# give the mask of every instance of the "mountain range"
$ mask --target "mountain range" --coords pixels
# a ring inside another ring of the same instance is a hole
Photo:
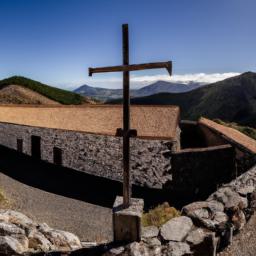
[[[174,93],[178,93],[190,91],[200,87],[204,85],[205,84],[199,83],[195,83],[191,82],[188,84],[177,83],[162,81],[158,81],[154,83],[136,90],[130,90],[130,93],[131,97],[142,97],[151,95],[163,92]],[[82,95],[91,97],[95,99],[103,101],[107,101],[112,99],[116,99],[122,97],[122,89],[111,89],[95,87],[92,87],[88,85],[83,85],[73,91],[76,93],[78,93]]]
[[[181,109],[181,118],[186,119],[195,120],[202,116],[203,116],[213,119],[218,118],[224,121],[231,122],[235,122],[244,125],[248,125],[256,128],[256,73],[251,72],[247,72],[238,76],[230,78],[186,92],[180,93],[163,93],[155,94],[150,96],[133,98],[131,100],[131,104],[143,104],[166,105],[178,105]],[[110,103],[116,104],[123,101],[119,99],[110,101]]]

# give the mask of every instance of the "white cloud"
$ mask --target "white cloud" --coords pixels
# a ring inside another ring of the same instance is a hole
[[[170,75],[154,75],[140,76],[132,75],[131,78],[132,88],[140,88],[160,80],[172,82],[177,83],[188,84],[192,82],[200,83],[205,84],[213,83],[219,81],[235,76],[240,75],[240,73],[232,72],[225,73],[210,73],[212,74],[203,73],[185,74],[169,76]],[[121,88],[122,84],[122,78],[118,77],[108,77],[106,78],[90,78],[87,80],[68,83],[59,83],[59,87],[71,89],[77,88],[79,86],[85,84],[96,87],[112,88],[114,89]]]
[[[210,74],[202,73],[189,74],[177,75],[170,76],[166,75],[143,76],[133,76],[131,81],[136,82],[150,83],[160,80],[168,81],[178,83],[189,84],[190,82],[205,83],[203,84],[213,83],[228,78],[239,75],[241,73],[228,72],[230,73],[214,73]]]

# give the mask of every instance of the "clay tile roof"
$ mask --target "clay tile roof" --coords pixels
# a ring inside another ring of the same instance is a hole
[[[19,106],[2,105],[0,108],[0,122],[12,123],[31,126],[52,128],[85,132],[98,134],[111,135],[116,135],[116,129],[122,127],[122,106],[118,105],[96,105],[74,106],[23,106],[25,105]],[[139,138],[173,139],[176,134],[176,130],[179,119],[179,107],[175,106],[131,106],[131,128],[137,129],[137,133]]]
[[[256,153],[256,140],[253,139],[249,137],[235,129],[222,125],[208,119],[204,118],[200,118],[199,123],[206,126],[212,130],[213,130],[219,133],[225,137],[231,144],[232,142],[238,145],[252,153]]]

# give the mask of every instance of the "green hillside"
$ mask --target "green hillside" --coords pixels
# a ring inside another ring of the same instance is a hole
[[[19,85],[34,91],[50,99],[58,102],[62,104],[70,105],[71,104],[78,105],[86,102],[86,98],[78,94],[64,90],[47,85],[41,83],[24,77],[18,76],[14,76],[9,78],[0,81],[0,89],[2,89],[7,86],[10,85]]]
[[[256,73],[250,72],[243,73],[244,74],[202,87],[186,93],[166,93],[156,94],[151,96],[131,99],[131,104],[147,104],[166,105],[168,104],[180,106],[182,119],[188,119],[195,120],[202,116],[212,119],[216,119],[217,118],[229,122],[234,122],[245,125],[256,127]],[[120,99],[115,101],[111,103],[120,103]]]

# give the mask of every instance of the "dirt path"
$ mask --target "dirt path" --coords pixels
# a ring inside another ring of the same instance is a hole
[[[254,214],[246,225],[241,232],[235,236],[233,240],[232,245],[228,247],[225,251],[219,254],[218,256],[255,256],[256,254],[256,214]]]
[[[8,199],[10,204],[10,208],[17,210],[40,222],[45,222],[53,227],[73,232],[79,236],[83,241],[104,240],[111,240],[111,209],[95,205],[89,203],[55,194],[44,191],[24,184],[0,172],[0,185],[5,195]]]
[[[116,196],[115,187],[112,183],[105,185],[105,180],[79,172],[65,168],[59,167],[40,161],[34,160],[29,157],[7,149],[0,146],[0,189],[8,200],[11,208],[20,211],[39,222],[45,222],[53,227],[69,231],[76,234],[84,241],[96,241],[106,240],[110,241],[112,238],[112,206]]]

